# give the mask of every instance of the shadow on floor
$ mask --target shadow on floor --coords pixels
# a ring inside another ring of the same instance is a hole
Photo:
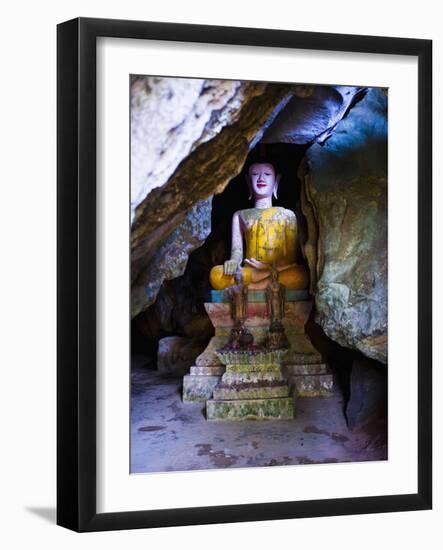
[[[45,520],[50,523],[55,524],[56,522],[56,507],[26,507],[27,511]]]

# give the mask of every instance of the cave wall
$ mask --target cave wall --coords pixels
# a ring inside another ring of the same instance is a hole
[[[136,209],[153,189],[163,186],[174,172],[182,160],[201,143],[210,139],[219,133],[224,126],[232,124],[240,115],[244,104],[251,98],[262,93],[265,87],[263,83],[254,83],[229,80],[209,80],[194,78],[168,78],[133,75],[131,79],[131,213],[134,220]]]
[[[310,267],[312,284],[315,290],[316,322],[320,324],[326,335],[343,346],[361,351],[364,355],[383,363],[387,363],[387,316],[388,312],[387,293],[388,260],[387,255],[387,95],[384,89],[371,88],[363,99],[350,110],[348,116],[337,124],[333,133],[324,145],[315,144],[307,151],[308,165],[304,180],[302,196],[302,209],[311,228],[309,239],[305,244],[305,253]]]

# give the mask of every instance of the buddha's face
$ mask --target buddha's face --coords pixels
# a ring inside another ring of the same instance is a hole
[[[269,163],[253,163],[249,169],[249,179],[251,191],[255,198],[260,198],[271,197],[273,193],[276,194],[277,184],[278,186],[279,177],[275,172],[273,165]]]

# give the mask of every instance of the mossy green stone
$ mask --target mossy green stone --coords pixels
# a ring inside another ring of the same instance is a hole
[[[323,397],[332,396],[334,393],[334,389],[333,374],[320,374],[311,376],[305,375],[291,376],[289,379],[290,383],[293,387],[299,397]]]
[[[191,366],[190,371],[190,375],[207,376],[220,376],[224,374],[225,370],[225,366]]]
[[[330,370],[326,363],[321,363],[319,364],[288,364],[284,366],[284,372],[289,376],[305,375],[310,376],[324,374],[331,374]]]
[[[283,359],[288,355],[288,349],[282,349],[268,350],[264,349],[260,351],[226,350],[221,349],[216,350],[216,354],[222,364],[227,365],[270,365],[281,364]]]
[[[243,372],[234,372],[224,373],[221,379],[221,383],[224,385],[253,384],[269,385],[275,385],[278,383],[282,383],[287,382],[287,377],[284,377],[280,371],[250,372]]]
[[[244,399],[255,399],[283,397],[289,396],[289,385],[269,386],[251,385],[249,387],[223,386],[217,386],[214,390],[213,398],[217,400]]]
[[[257,363],[255,364],[230,364],[226,366],[226,373],[237,373],[260,372],[281,372],[281,364],[261,364]]]
[[[228,400],[208,400],[206,406],[207,420],[212,421],[218,421],[231,420],[235,421],[254,420],[290,420],[294,418],[294,399],[291,397],[280,397],[282,398],[262,399]]]

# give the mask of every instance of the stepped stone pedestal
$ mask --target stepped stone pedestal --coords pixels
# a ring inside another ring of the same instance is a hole
[[[235,409],[239,411],[237,416],[231,411],[231,417],[242,418],[255,416],[251,410],[251,397],[254,393],[254,399],[277,400],[272,403],[263,404],[269,407],[269,418],[293,418],[293,400],[297,395],[310,397],[331,395],[333,390],[332,374],[320,355],[315,349],[305,331],[305,325],[311,311],[312,303],[307,292],[287,289],[285,299],[285,313],[283,323],[290,347],[280,363],[274,366],[278,372],[265,369],[266,375],[259,389],[258,384],[260,370],[249,371],[249,378],[244,370],[239,371],[236,363],[224,366],[215,352],[227,343],[233,323],[231,318],[229,300],[224,291],[211,291],[211,301],[205,304],[205,308],[215,329],[215,334],[202,354],[197,357],[196,364],[190,368],[190,373],[183,378],[183,398],[185,402],[208,401],[207,408],[208,418],[219,417],[222,410],[227,410],[226,401],[233,401],[232,396],[235,396]],[[266,304],[265,292],[261,290],[249,290],[248,295],[248,314],[245,326],[253,334],[255,343],[261,343],[264,339],[269,327]],[[251,383],[251,376],[255,376],[256,392],[245,387]],[[270,372],[274,372],[275,379],[265,387],[264,381],[270,382]],[[278,380],[285,381],[286,389],[278,385]],[[256,410],[264,411],[262,407]]]
[[[221,379],[214,389],[213,398],[206,401],[206,410],[207,420],[243,420],[294,419],[294,400],[290,393],[290,387],[282,371],[282,358],[288,352],[284,350],[262,351],[224,351],[217,354],[220,359],[226,366],[226,370]]]
[[[286,365],[284,371],[293,389],[295,395],[302,397],[313,397],[328,396],[332,395],[334,387],[333,376],[327,364],[323,363],[317,364],[296,364]]]

